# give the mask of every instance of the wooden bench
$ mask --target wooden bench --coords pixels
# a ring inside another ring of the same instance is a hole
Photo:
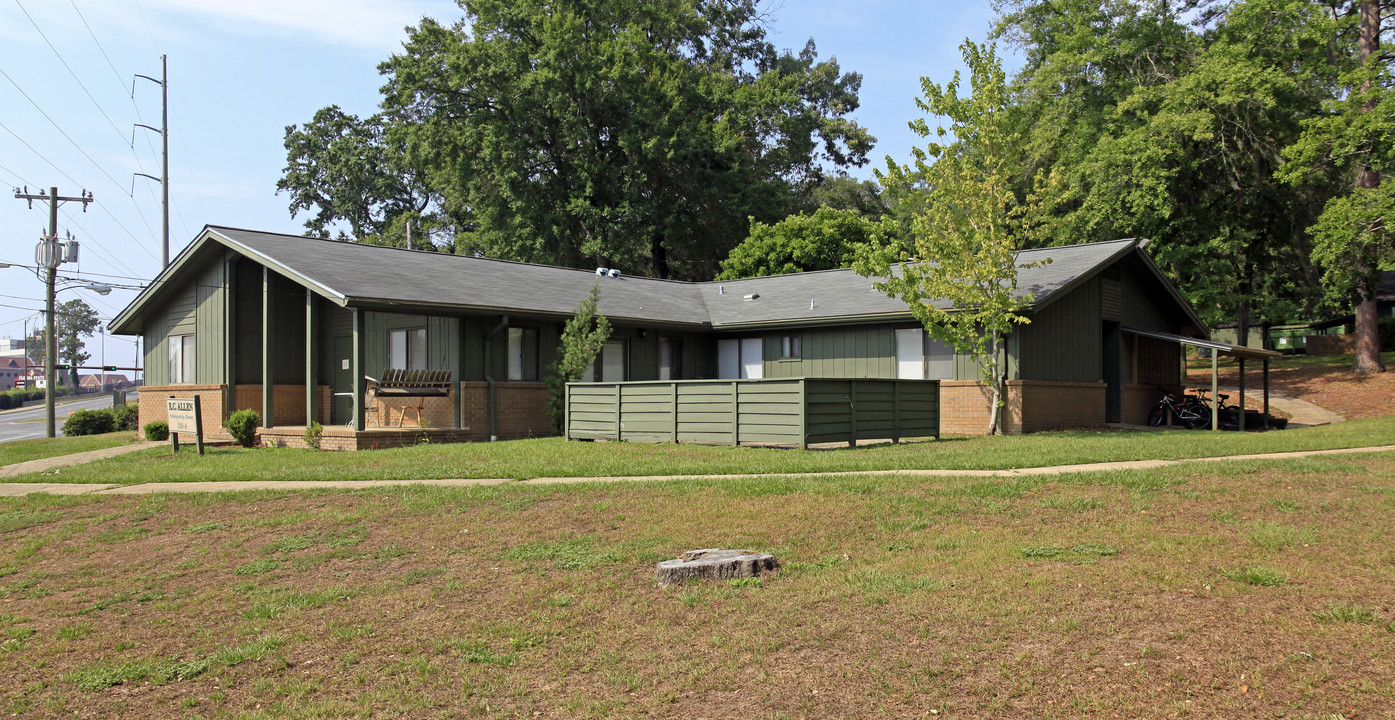
[[[414,410],[420,424],[422,411],[426,397],[450,397],[453,384],[453,372],[449,370],[419,370],[385,369],[381,379],[365,376],[369,384],[368,391],[375,399],[387,397],[414,397],[419,399],[416,405],[402,405],[397,426],[402,426],[407,410]],[[380,410],[379,426],[386,426],[383,420],[388,419],[388,410],[385,405]]]

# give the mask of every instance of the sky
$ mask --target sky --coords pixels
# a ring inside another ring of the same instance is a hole
[[[304,220],[290,216],[287,197],[274,192],[286,160],[283,140],[286,127],[309,120],[317,109],[333,104],[359,116],[376,112],[382,80],[376,65],[401,48],[406,28],[426,16],[451,24],[463,14],[450,0],[0,0],[0,185],[36,193],[57,186],[60,196],[94,195],[90,206],[72,202],[60,205],[58,232],[80,241],[80,262],[61,265],[58,275],[71,279],[56,299],[84,298],[104,321],[112,319],[161,268],[160,184],[133,174],[160,175],[160,136],[133,124],[160,126],[160,86],[135,76],[161,77],[161,55],[168,55],[170,198],[170,258],[177,256],[206,223],[299,234]],[[842,70],[862,73],[861,106],[852,116],[878,139],[870,163],[852,174],[867,178],[890,157],[904,162],[919,139],[906,126],[916,116],[921,76],[943,84],[962,66],[958,48],[965,38],[984,40],[993,15],[988,1],[769,0],[769,36],[777,48],[797,51],[813,37],[821,59],[837,58]],[[9,191],[0,200],[0,262],[12,265],[0,270],[0,336],[20,337],[40,320],[45,288],[32,269],[35,245],[48,228],[48,204],[15,199]],[[135,338],[103,335],[88,339],[89,364],[136,366]],[[106,297],[81,287],[92,282],[119,285]]]

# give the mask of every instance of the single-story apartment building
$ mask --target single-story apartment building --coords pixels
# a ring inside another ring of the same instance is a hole
[[[561,328],[598,280],[601,286],[600,309],[616,328],[587,380],[599,382],[801,377],[934,379],[940,381],[940,430],[947,433],[977,433],[986,429],[988,401],[972,359],[927,336],[904,303],[888,297],[850,269],[726,281],[684,282],[212,226],[208,226],[111,324],[113,333],[143,337],[145,381],[140,403],[140,423],[163,418],[165,397],[201,396],[206,428],[219,428],[230,411],[250,407],[263,413],[263,442],[297,446],[309,421],[325,425],[322,448],[365,448],[414,443],[424,435],[442,441],[516,438],[554,434],[546,419],[544,375],[556,355]],[[1135,239],[1022,251],[1022,261],[1052,260],[1019,272],[1019,294],[1030,297],[1029,319],[1006,339],[1008,394],[1003,423],[1007,433],[1144,420],[1160,388],[1180,388],[1182,337],[1205,338],[1207,327]],[[443,390],[428,397],[380,392],[385,371],[428,371]]]

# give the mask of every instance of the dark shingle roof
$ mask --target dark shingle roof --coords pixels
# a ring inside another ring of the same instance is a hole
[[[569,314],[590,291],[597,278],[594,272],[574,269],[285,235],[213,226],[208,229],[301,276],[352,300],[390,300],[397,303]],[[705,323],[706,318],[694,284],[625,276],[603,280],[600,310],[609,317],[675,323]]]
[[[164,274],[177,271],[183,260],[211,238],[312,286],[343,304],[386,303],[506,312],[570,315],[598,278],[592,271],[370,245],[209,225],[204,233]],[[806,324],[887,315],[910,315],[906,305],[871,288],[872,280],[845,269],[735,280],[692,283],[631,276],[602,279],[601,311],[611,319],[720,328],[789,322]],[[1019,271],[1018,296],[1034,295],[1037,305],[1135,247],[1133,239],[1023,251],[1024,262],[1050,258],[1052,263]],[[123,330],[162,283],[157,281],[117,317]],[[749,294],[760,295],[756,300],[743,300]]]
[[[709,319],[714,326],[792,321],[817,321],[821,319],[909,312],[906,304],[872,288],[873,280],[846,269],[781,275],[721,282],[698,283]],[[1022,251],[1020,261],[1028,263],[1050,258],[1052,263],[1019,270],[1017,297],[1033,296],[1038,304],[1135,244],[1131,239],[1108,242]],[[753,292],[760,296],[750,301],[743,298]],[[948,307],[948,302],[940,302],[937,307]]]

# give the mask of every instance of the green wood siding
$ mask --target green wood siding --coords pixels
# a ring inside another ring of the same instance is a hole
[[[1101,322],[1101,283],[1097,278],[1086,282],[1040,311],[1030,315],[1031,323],[1017,327],[1014,354],[1019,367],[1018,378],[1026,380],[1093,382],[1101,379],[1102,347]]]
[[[404,328],[425,328],[427,345],[426,370],[455,370],[460,351],[459,320],[453,317],[419,315],[368,311],[365,315],[367,334],[365,374],[377,377],[389,364],[389,331]],[[348,317],[351,332],[351,313],[345,313]]]
[[[766,378],[810,377],[815,378],[895,378],[894,327],[889,325],[870,326],[797,330],[763,334],[764,372]],[[801,337],[801,359],[780,359],[782,335],[793,334]]]
[[[819,442],[852,442],[858,439],[871,439],[939,436],[939,390],[937,381],[880,379],[782,379],[599,383],[568,384],[566,434],[569,439],[603,439],[648,442],[691,442],[715,444],[768,444],[798,446]]]
[[[191,275],[191,279],[175,290],[163,313],[153,316],[147,321],[143,334],[143,362],[145,383],[149,385],[161,385],[170,383],[168,364],[168,336],[191,334],[195,336],[195,377],[188,382],[209,384],[222,382],[223,354],[223,305],[226,294],[221,287],[223,282],[221,263],[215,262]]]

